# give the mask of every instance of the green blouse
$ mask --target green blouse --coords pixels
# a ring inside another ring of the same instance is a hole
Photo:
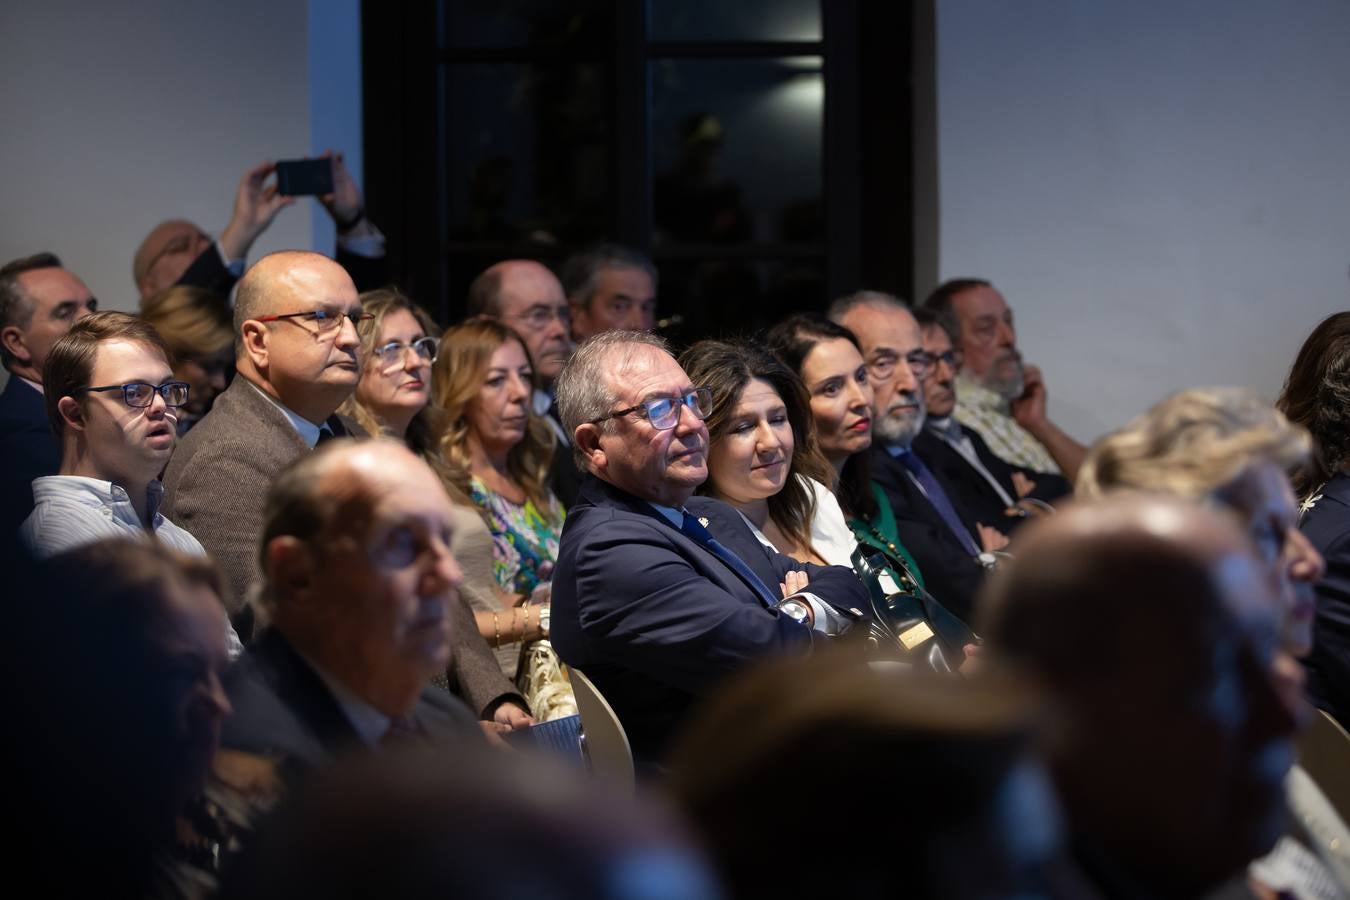
[[[915,579],[921,587],[926,587],[920,568],[913,557],[900,541],[893,511],[883,489],[874,481],[869,485],[876,503],[877,513],[871,520],[851,519],[848,523],[859,543],[898,556],[909,568]]]

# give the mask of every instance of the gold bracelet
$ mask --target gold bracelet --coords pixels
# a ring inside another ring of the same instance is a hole
[[[498,612],[494,612],[494,616],[495,648],[500,649],[501,644],[501,640],[499,616]]]

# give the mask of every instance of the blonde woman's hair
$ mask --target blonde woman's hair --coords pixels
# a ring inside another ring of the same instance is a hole
[[[1235,388],[1196,388],[1178,392],[1149,409],[1122,429],[1101,439],[1090,451],[1078,475],[1076,491],[1080,497],[1096,497],[1115,489],[1134,489],[1159,492],[1196,500],[1228,493],[1255,468],[1268,462],[1286,471],[1307,459],[1311,442],[1305,429],[1289,422],[1284,415],[1246,390]]]
[[[396,288],[389,287],[366,292],[360,295],[362,311],[374,315],[373,319],[360,322],[357,327],[360,344],[359,352],[363,371],[374,363],[374,353],[386,319],[392,313],[403,309],[411,314],[427,336],[437,337],[441,331],[429,314]],[[409,448],[422,457],[436,470],[440,469],[439,454],[436,447],[436,437],[439,432],[439,411],[432,400],[413,419],[404,438]],[[379,436],[383,430],[374,413],[354,393],[341,405],[338,412],[353,419],[372,436]]]
[[[176,360],[204,359],[223,353],[233,347],[233,334],[230,314],[223,299],[204,288],[175,284],[142,301],[140,317],[152,325],[162,338],[172,358]]]
[[[448,330],[443,335],[438,358],[433,368],[433,402],[439,407],[440,427],[435,443],[443,464],[438,471],[451,497],[469,504],[471,478],[469,445],[470,427],[466,414],[470,402],[477,398],[485,382],[493,353],[509,340],[519,343],[533,371],[534,363],[527,344],[517,332],[495,320],[475,317]],[[527,404],[528,422],[524,438],[508,452],[507,471],[512,480],[522,488],[527,498],[544,515],[549,508],[547,484],[555,437],[551,429],[533,410],[532,404]]]

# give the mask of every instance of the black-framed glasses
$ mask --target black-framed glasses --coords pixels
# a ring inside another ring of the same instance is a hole
[[[920,348],[907,353],[903,358],[914,377],[921,380],[927,378],[933,371],[936,365],[936,357]],[[894,353],[881,353],[865,364],[870,376],[875,379],[884,381],[892,377],[902,357]]]
[[[705,419],[711,409],[712,401],[712,391],[708,388],[697,388],[681,396],[650,399],[625,409],[612,412],[604,416],[591,420],[591,424],[598,424],[604,421],[634,413],[648,420],[653,427],[659,430],[666,430],[674,427],[679,420],[682,406],[687,408],[700,420]]]
[[[359,311],[349,312],[319,309],[311,311],[282,314],[272,314],[255,317],[257,321],[265,322],[289,319],[307,319],[315,323],[317,332],[321,334],[332,332],[339,329],[344,318],[349,318],[354,326],[358,326],[360,322],[373,320],[375,315]]]
[[[75,389],[71,393],[122,391],[123,401],[130,407],[143,408],[151,406],[154,397],[157,393],[163,400],[166,407],[173,408],[182,406],[187,402],[189,394],[189,384],[179,381],[170,381],[155,386],[147,382],[134,382],[118,385],[84,387]]]
[[[381,368],[390,368],[402,364],[405,358],[406,351],[412,350],[419,361],[430,364],[435,362],[438,353],[439,339],[427,336],[408,343],[398,341],[392,341],[374,349],[373,354],[378,360]]]

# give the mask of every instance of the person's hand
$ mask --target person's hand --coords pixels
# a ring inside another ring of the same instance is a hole
[[[1036,488],[1036,482],[1027,477],[1023,472],[1017,471],[1011,472],[1011,479],[1015,490],[1016,496],[1020,499],[1029,495]]]
[[[520,706],[511,702],[506,702],[499,705],[493,713],[493,722],[505,726],[505,731],[512,731],[518,728],[526,728],[535,724],[535,720]]]
[[[336,224],[354,226],[364,211],[364,200],[361,192],[345,165],[343,154],[334,152],[330,149],[319,158],[331,159],[334,192],[318,197],[321,204],[326,208]]]
[[[978,531],[982,550],[986,552],[992,552],[1004,549],[1009,543],[1008,537],[998,530],[992,527],[977,523]]]
[[[780,583],[780,589],[784,599],[800,592],[805,589],[809,582],[809,577],[805,571],[790,571],[786,573],[784,581]]]
[[[959,673],[968,677],[977,674],[982,666],[982,648],[980,644],[971,643],[963,646],[964,658],[958,668]]]
[[[504,740],[503,735],[511,731],[510,727],[494,721],[480,720],[479,725],[488,744],[497,748],[513,752],[516,750]]]
[[[279,194],[275,183],[268,184],[267,179],[275,170],[275,164],[269,160],[250,168],[242,177],[236,192],[232,217],[220,237],[220,244],[229,260],[243,259],[260,234],[267,229],[281,209],[293,204],[296,198]]]
[[[1028,364],[1024,369],[1024,389],[1022,395],[1011,402],[1010,407],[1013,418],[1023,427],[1030,431],[1044,424],[1046,420],[1046,406],[1047,396],[1042,374],[1038,367]]]

